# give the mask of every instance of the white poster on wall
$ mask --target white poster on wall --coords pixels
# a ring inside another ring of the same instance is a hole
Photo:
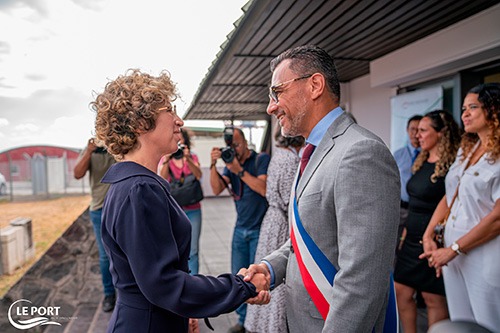
[[[391,97],[391,151],[393,152],[402,147],[408,143],[408,136],[406,131],[406,127],[408,119],[417,114],[422,115],[430,111],[443,108],[443,90],[441,86],[437,86],[435,87],[422,89],[412,92],[402,94]]]

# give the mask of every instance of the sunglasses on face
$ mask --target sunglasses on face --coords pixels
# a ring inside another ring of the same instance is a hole
[[[282,93],[278,91],[277,90],[277,89],[289,83],[308,78],[312,76],[312,74],[308,74],[294,79],[288,80],[284,82],[269,87],[269,96],[271,100],[273,100],[274,103],[279,103],[278,94]]]

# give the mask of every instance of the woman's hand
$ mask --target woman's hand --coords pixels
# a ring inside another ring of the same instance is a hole
[[[429,259],[429,264],[436,269],[436,276],[439,277],[441,276],[442,267],[445,266],[452,260],[457,256],[457,253],[450,248],[448,247],[446,248],[441,248],[434,251],[432,255]]]
[[[190,318],[189,321],[189,326],[188,333],[198,333],[200,332],[198,323],[198,319],[194,318]]]
[[[253,272],[250,280],[248,269],[242,267],[237,274],[245,276],[244,280],[251,283],[255,285],[256,288],[259,293],[256,297],[248,299],[246,303],[250,304],[254,304],[261,305],[269,303],[271,298],[269,289],[270,287],[270,275],[263,273]]]
[[[423,247],[424,252],[419,256],[419,259],[427,259],[428,261],[429,267],[432,267],[431,260],[433,252],[437,250],[438,248],[436,243],[432,238],[428,237],[424,237],[422,241]]]
[[[256,297],[248,299],[247,299],[246,303],[250,304],[259,305],[264,305],[269,303],[271,298],[270,292],[262,290],[259,293]]]

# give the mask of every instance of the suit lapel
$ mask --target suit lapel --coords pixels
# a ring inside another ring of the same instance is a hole
[[[335,139],[341,135],[343,135],[347,129],[349,127],[354,123],[351,118],[344,113],[342,113],[330,126],[319,144],[312,155],[302,177],[297,185],[296,195],[299,200],[304,190],[315,173],[322,161],[335,145]]]

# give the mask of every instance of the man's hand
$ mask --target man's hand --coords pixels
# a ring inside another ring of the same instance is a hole
[[[97,148],[97,145],[95,144],[95,140],[94,138],[90,138],[88,141],[87,147],[87,151],[90,153],[94,152]]]
[[[264,275],[269,282],[270,283],[271,276],[268,268],[266,264],[262,263],[258,264],[254,264],[250,265],[246,272],[245,276],[244,281],[251,282],[252,278],[253,279],[254,275],[259,273]]]
[[[245,276],[244,280],[253,284],[256,288],[259,294],[255,297],[249,299],[245,302],[249,304],[254,304],[261,305],[269,303],[271,298],[269,290],[270,286],[270,274],[266,275],[262,273],[252,273],[252,278],[250,279],[248,274],[248,270],[245,268],[241,268],[238,273],[238,275],[243,275]]]
[[[230,172],[236,174],[244,170],[242,165],[241,165],[236,157],[235,157],[231,163],[226,163],[226,166]]]
[[[215,164],[220,157],[221,159],[221,152],[219,148],[217,147],[213,147],[211,151],[211,164]]]
[[[251,280],[247,282],[249,282],[253,284],[256,288],[257,292],[264,291],[269,291],[270,287],[270,274],[269,276],[259,273],[253,275]]]
[[[252,283],[256,288],[257,292],[264,291],[268,291],[270,288],[270,274],[257,273],[253,273],[251,277],[251,279],[248,274],[248,270],[245,268],[241,268],[237,274],[239,275],[243,275],[244,277],[244,281]]]

